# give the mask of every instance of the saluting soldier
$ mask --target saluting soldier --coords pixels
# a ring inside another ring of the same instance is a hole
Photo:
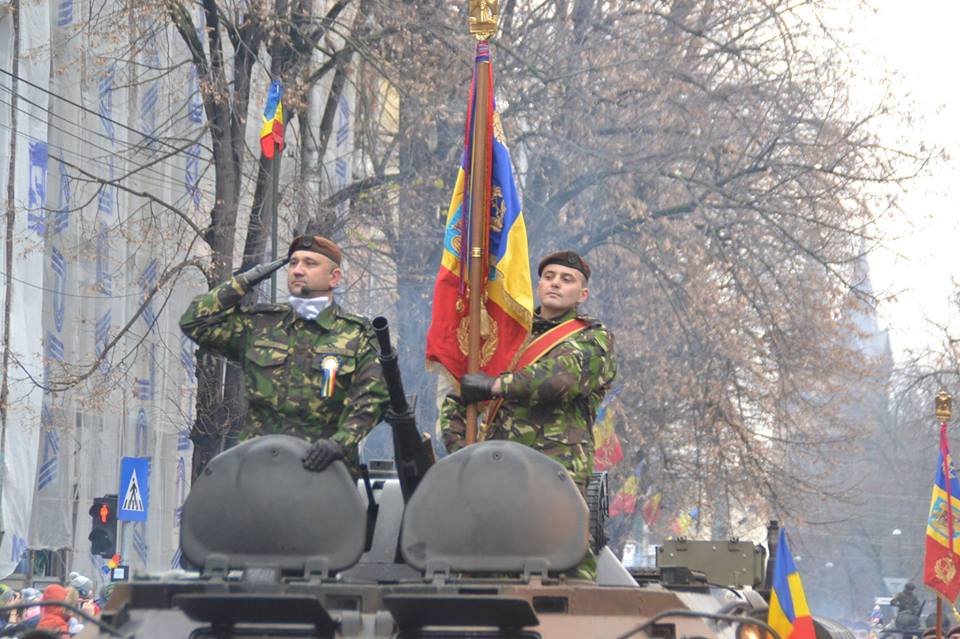
[[[328,238],[316,235],[296,237],[290,245],[287,258],[256,266],[194,299],[180,319],[182,331],[197,343],[238,362],[244,371],[249,405],[242,431],[242,437],[279,433],[298,435],[314,442],[304,460],[304,467],[319,472],[338,459],[358,460],[357,444],[380,419],[388,397],[376,351],[372,326],[366,318],[346,312],[334,301],[334,291],[342,279],[340,248]],[[242,305],[243,296],[289,261],[287,281],[289,303]]]
[[[537,290],[540,306],[536,309],[531,333],[512,370],[493,377],[480,373],[470,373],[460,378],[460,399],[448,396],[442,408],[443,439],[448,451],[456,451],[465,444],[464,404],[493,399],[482,412],[483,421],[478,439],[509,439],[532,447],[562,463],[584,494],[593,469],[595,445],[592,428],[600,404],[616,375],[613,334],[598,321],[579,312],[579,305],[588,300],[591,269],[586,261],[574,251],[560,251],[546,256],[539,262]]]

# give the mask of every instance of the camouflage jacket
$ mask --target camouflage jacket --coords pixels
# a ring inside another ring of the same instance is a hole
[[[564,321],[577,316],[587,320],[592,326],[565,339],[532,364],[516,372],[500,375],[503,402],[490,425],[481,425],[482,439],[507,439],[528,445],[552,457],[565,466],[581,489],[585,488],[592,472],[595,446],[592,428],[600,403],[616,375],[613,336],[600,322],[572,311],[557,320],[546,320],[535,316],[530,338],[535,338]],[[465,433],[464,408],[449,396],[441,408],[441,422],[444,442],[451,453],[463,446]]]
[[[376,351],[373,345],[374,335],[369,320],[346,312],[334,302],[314,320],[306,320],[296,315],[289,304],[260,304],[253,306],[239,306],[244,290],[232,279],[193,300],[179,321],[182,331],[197,343],[238,362],[244,371],[249,405],[242,436],[277,433],[293,434],[310,439],[333,438],[346,446],[356,461],[356,445],[380,419],[388,397]],[[324,396],[324,374],[333,381],[332,394]]]

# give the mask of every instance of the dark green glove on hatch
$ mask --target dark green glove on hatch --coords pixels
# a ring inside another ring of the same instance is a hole
[[[234,278],[246,291],[250,291],[258,284],[271,276],[276,271],[281,268],[289,262],[289,257],[285,257],[271,262],[259,264],[248,270],[242,273],[237,274]]]
[[[311,445],[302,460],[304,468],[313,472],[319,472],[324,470],[328,467],[335,461],[344,459],[346,456],[346,450],[342,444],[333,440],[327,439],[319,439]]]

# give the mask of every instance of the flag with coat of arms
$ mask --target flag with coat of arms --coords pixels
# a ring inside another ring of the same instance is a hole
[[[955,602],[960,594],[960,570],[958,570],[958,556],[960,556],[960,539],[956,524],[960,515],[960,485],[950,456],[945,424],[941,424],[940,445],[937,468],[930,504],[925,538],[924,583],[939,593],[951,602]]]
[[[427,334],[426,360],[440,365],[458,380],[467,372],[469,309],[470,294],[482,295],[480,362],[481,370],[494,376],[509,369],[513,358],[529,334],[533,311],[533,301],[526,231],[508,149],[494,100],[492,65],[488,65],[490,89],[486,121],[475,121],[477,75],[480,63],[490,59],[488,42],[477,42],[475,71],[468,106],[463,158],[447,213],[441,263],[435,284],[430,327]],[[487,185],[487,200],[482,207],[484,232],[480,244],[485,247],[483,254],[484,291],[477,292],[468,289],[467,265],[470,258],[462,252],[471,248],[471,170],[481,170]],[[471,165],[471,150],[474,127],[480,127],[487,140],[487,157]]]

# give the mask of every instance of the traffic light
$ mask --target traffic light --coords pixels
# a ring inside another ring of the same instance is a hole
[[[91,553],[103,557],[113,557],[117,551],[117,495],[108,495],[95,498],[89,512],[92,519],[92,530],[88,537],[91,543]]]

